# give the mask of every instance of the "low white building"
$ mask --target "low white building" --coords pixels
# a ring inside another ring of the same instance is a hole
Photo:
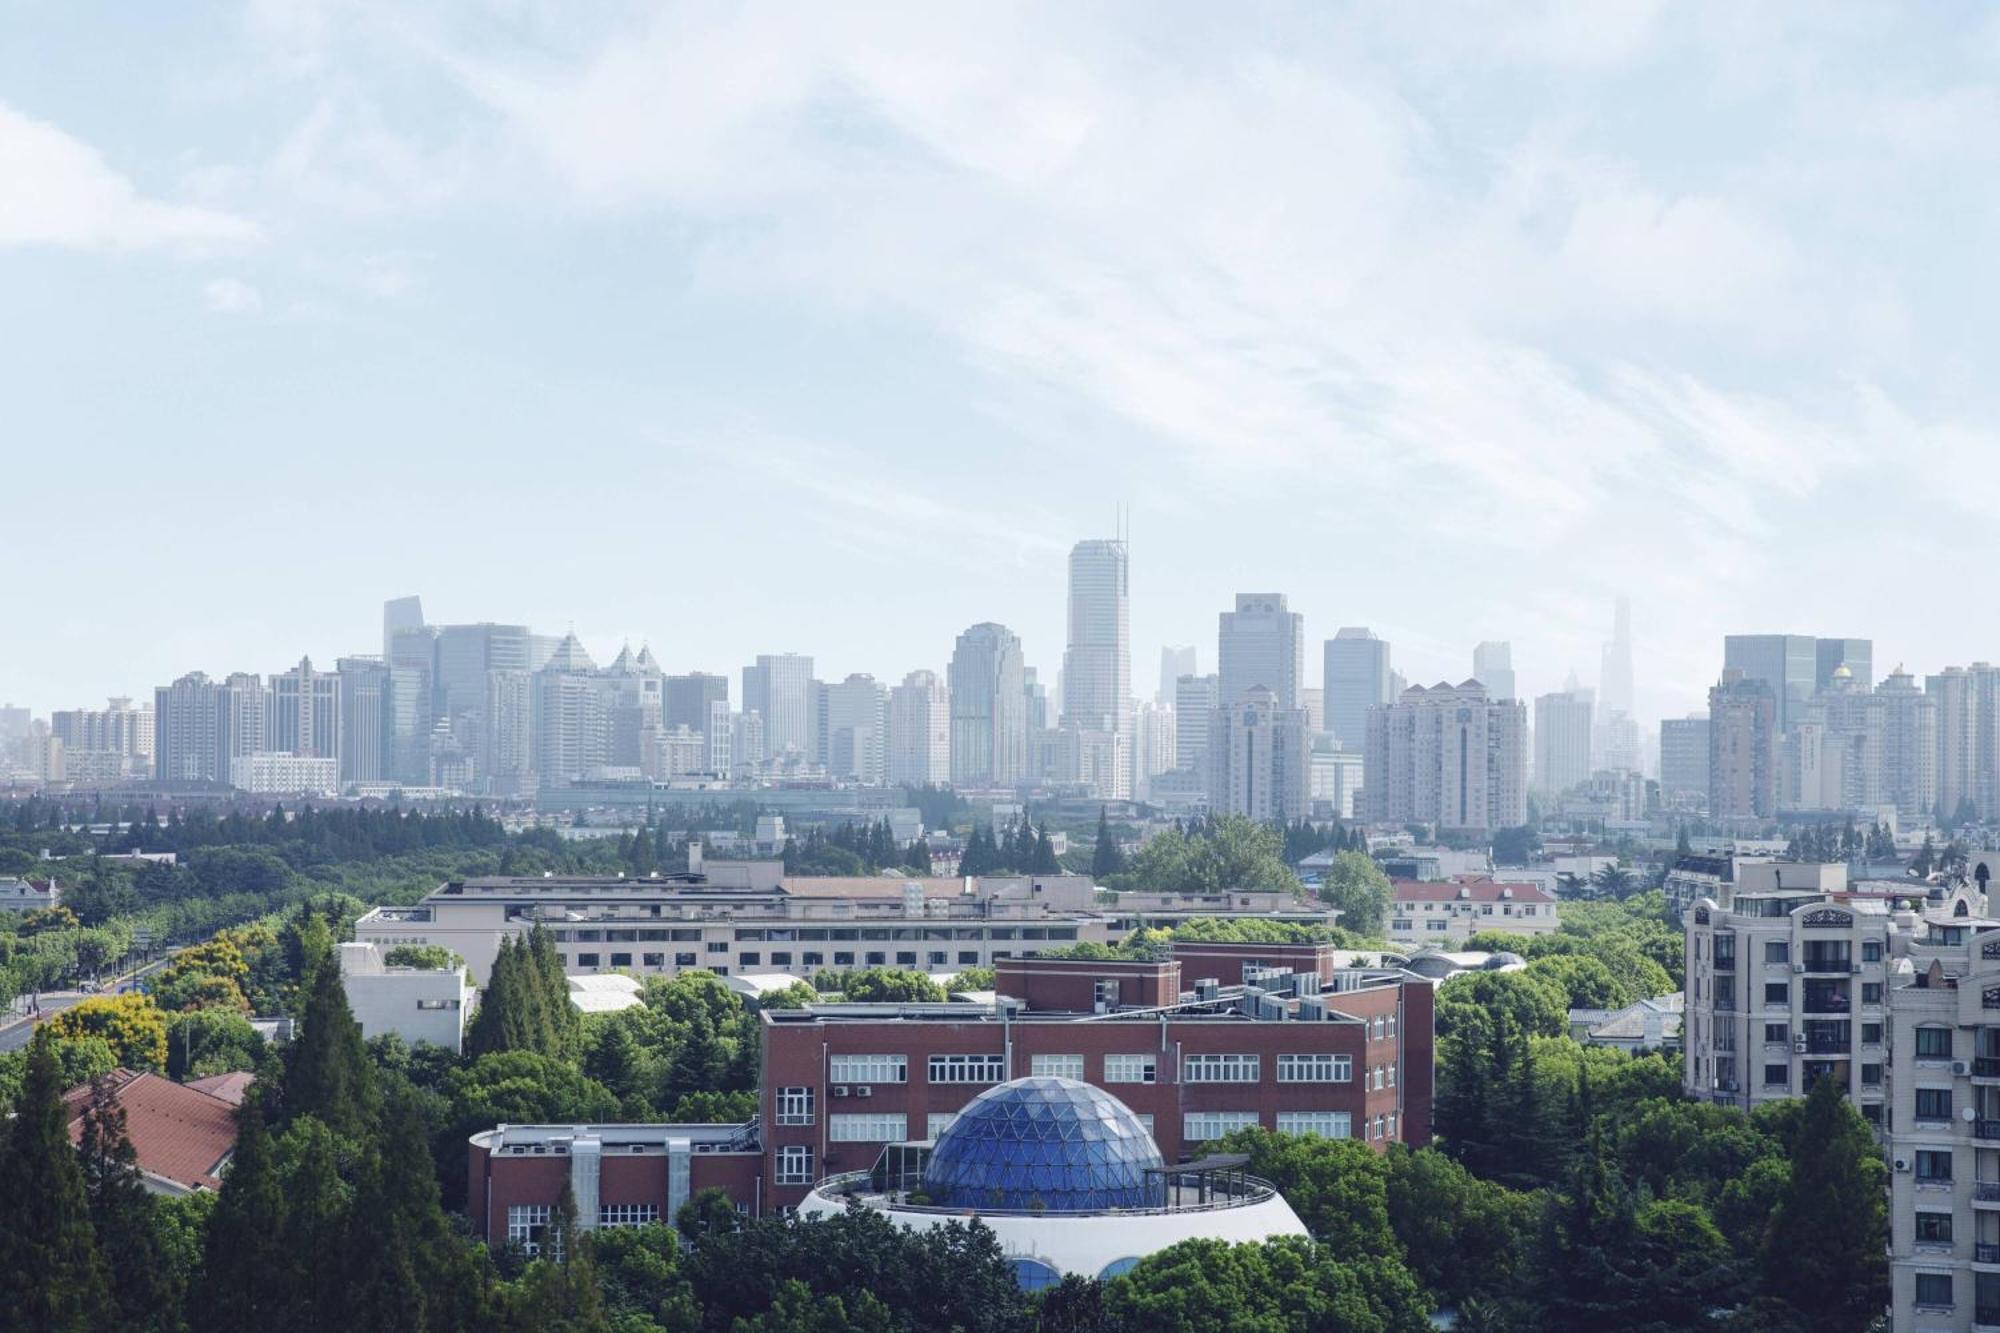
[[[60,887],[55,880],[31,880],[13,877],[0,877],[0,910],[22,912],[48,908],[58,905],[61,892]]]
[[[1525,937],[1553,933],[1560,927],[1555,896],[1535,884],[1501,882],[1481,877],[1468,876],[1440,883],[1404,880],[1393,882],[1388,936],[1390,944],[1407,949],[1449,948],[1478,933],[1489,931]]]
[[[230,761],[230,784],[245,793],[272,795],[336,795],[340,789],[338,759],[330,757],[325,758],[277,752],[258,752],[237,756]]]
[[[472,992],[463,967],[435,969],[387,966],[384,953],[372,943],[358,942],[339,945],[343,981],[349,1006],[367,1039],[393,1032],[409,1043],[426,1042],[460,1053]]]

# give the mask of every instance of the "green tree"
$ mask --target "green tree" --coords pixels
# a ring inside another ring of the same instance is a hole
[[[1836,1333],[1867,1327],[1887,1300],[1885,1185],[1879,1152],[1867,1125],[1843,1096],[1835,1079],[1820,1079],[1806,1098],[1790,1153],[1790,1175],[1771,1220],[1764,1265],[1765,1287],[1804,1314],[1812,1327]]]
[[[1112,831],[1108,821],[1108,808],[1101,805],[1095,840],[1090,873],[1095,881],[1102,882],[1125,869],[1126,859],[1123,851]]]
[[[1380,938],[1385,928],[1392,897],[1392,884],[1376,862],[1364,852],[1350,850],[1340,852],[1326,873],[1320,892],[1322,897],[1340,912],[1338,923],[1342,928],[1365,938]]]
[[[674,1226],[689,1245],[698,1245],[710,1237],[733,1233],[741,1229],[742,1218],[728,1194],[721,1189],[710,1187],[696,1192],[685,1201],[674,1216]]]
[[[90,1218],[109,1279],[109,1290],[118,1328],[170,1330],[176,1326],[180,1291],[176,1289],[176,1274],[163,1253],[155,1216],[156,1198],[147,1190],[136,1166],[136,1154],[127,1136],[125,1112],[109,1081],[100,1079],[93,1084],[78,1147]]]
[[[1224,1328],[1243,1333],[1287,1333],[1299,1329],[1336,1329],[1364,1333],[1417,1333],[1430,1327],[1415,1280],[1398,1261],[1378,1255],[1341,1253],[1334,1247],[1288,1237],[1257,1244],[1230,1245],[1218,1240],[1190,1240],[1145,1257],[1132,1271],[1105,1284],[1105,1307],[1127,1328],[1170,1333],[1201,1333]]]
[[[288,1120],[310,1115],[337,1133],[356,1139],[366,1134],[378,1107],[371,1066],[361,1032],[348,1004],[337,961],[330,956],[319,961],[309,982],[298,1034],[285,1051],[284,1108]]]
[[[1594,1009],[1616,1008],[1627,1002],[1627,992],[1608,968],[1597,958],[1579,955],[1554,955],[1533,961],[1527,969],[1529,973],[1546,978],[1562,990],[1567,1008]]]
[[[1476,1177],[1441,1151],[1391,1145],[1388,1157],[1387,1209],[1389,1222],[1418,1280],[1441,1301],[1455,1306],[1476,1298],[1504,1299],[1525,1274],[1525,1265],[1537,1227],[1539,1204],[1537,1195],[1514,1191]]]
[[[287,1207],[261,1093],[253,1092],[238,1110],[238,1137],[206,1234],[205,1254],[193,1307],[203,1310],[203,1327],[221,1333],[262,1333],[288,1327],[296,1298],[291,1286],[291,1256],[283,1249]]]
[[[9,1327],[29,1333],[81,1333],[101,1327],[114,1310],[104,1261],[95,1238],[82,1165],[68,1138],[67,1115],[53,1036],[44,1028],[36,1032],[29,1047],[23,1084],[14,1101],[13,1117],[0,1158],[0,1312]]]

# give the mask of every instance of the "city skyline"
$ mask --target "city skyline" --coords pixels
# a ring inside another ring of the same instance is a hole
[[[1341,624],[1373,626],[1412,682],[1459,679],[1475,643],[1508,640],[1524,697],[1593,670],[1615,596],[1633,598],[1640,717],[1680,715],[1714,682],[1713,643],[1749,625],[1848,630],[1861,607],[1882,658],[1927,668],[1991,655],[1970,628],[1902,594],[1910,573],[1996,554],[1975,497],[1990,490],[1995,389],[1976,360],[1991,311],[1941,274],[1984,272],[1983,67],[1990,17],[1593,8],[1459,15],[1446,41],[1419,15],[1273,7],[1252,25],[1190,7],[1137,26],[1110,12],[818,16],[564,10],[500,30],[448,5],[404,22],[373,6],[258,6],[107,28],[90,6],[31,6],[0,56],[0,151],[18,176],[0,220],[0,283],[35,320],[1,367],[10,491],[73,495],[73,459],[88,457],[104,522],[84,537],[68,504],[16,507],[16,549],[62,553],[63,580],[17,580],[0,601],[12,644],[0,696],[45,712],[139,689],[200,663],[211,672],[333,660],[373,642],[379,600],[420,589],[440,616],[571,628],[599,654],[643,640],[676,668],[733,671],[760,652],[811,651],[830,679],[939,669],[965,623],[1008,623],[1047,682],[1063,652],[1063,551],[1130,508],[1134,652],[1190,641],[1244,588],[1284,590],[1316,645]],[[1939,197],[1953,206],[1899,211],[1888,236],[1873,200]],[[819,587],[823,571],[866,593],[867,618]],[[1328,558],[1327,525],[1378,559]],[[715,589],[687,575],[691,560],[731,569]],[[711,70],[764,71],[723,97]]]

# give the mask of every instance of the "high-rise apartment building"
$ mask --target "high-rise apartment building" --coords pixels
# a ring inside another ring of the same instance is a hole
[[[1935,699],[1938,801],[1947,816],[1959,814],[1969,803],[1971,813],[1982,819],[2000,818],[2000,789],[1996,789],[1996,773],[2000,773],[2000,669],[1980,661],[1966,668],[1951,667],[1926,679],[1926,692]]]
[[[607,716],[607,762],[615,767],[644,769],[648,755],[657,752],[656,743],[665,732],[684,730],[701,737],[703,727],[667,727],[664,722],[664,674],[647,646],[634,654],[627,644],[600,676]],[[706,771],[706,748],[688,771]]]
[[[534,686],[536,674],[525,669],[492,669],[486,673],[486,698],[476,717],[480,726],[476,771],[478,780],[487,790],[499,795],[527,795],[536,785],[534,767]]]
[[[1711,818],[1723,821],[1768,820],[1776,814],[1778,801],[1778,708],[1776,694],[1765,679],[1750,676],[1737,668],[1725,668],[1721,681],[1711,689],[1709,698],[1710,750],[1709,809]]]
[[[891,784],[924,787],[950,783],[951,733],[950,696],[944,682],[934,671],[918,670],[908,673],[902,683],[889,691],[888,718],[888,780]]]
[[[1506,641],[1485,641],[1476,645],[1474,652],[1473,677],[1485,685],[1492,700],[1499,702],[1514,701],[1517,697],[1514,673],[1511,661],[1511,644]]]
[[[63,747],[66,774],[74,780],[79,773],[89,771],[109,781],[153,772],[155,716],[152,704],[135,706],[129,697],[113,697],[104,709],[57,710],[50,715],[50,733]]]
[[[757,712],[763,720],[764,757],[790,756],[810,761],[817,757],[820,750],[812,656],[787,653],[758,656],[753,664],[743,669],[743,710]]]
[[[958,637],[948,672],[951,715],[951,780],[957,787],[1012,787],[1027,779],[1029,744],[1024,669],[1020,640],[1003,625],[988,622],[971,626]]]
[[[887,759],[888,693],[871,675],[858,673],[826,686],[822,697],[827,741],[827,768],[830,776],[878,785],[886,779]]]
[[[526,768],[535,773],[540,785],[560,787],[610,763],[609,691],[592,658],[573,633],[562,637],[546,664],[532,675],[532,753]]]
[[[1177,741],[1177,716],[1173,708],[1147,703],[1140,706],[1135,716],[1135,736],[1137,751],[1135,767],[1138,783],[1134,793],[1135,799],[1150,800],[1151,780],[1162,774],[1174,771],[1178,764]]]
[[[1526,713],[1522,703],[1490,701],[1481,682],[1469,680],[1457,686],[1441,683],[1428,689],[1420,686],[1405,690],[1396,703],[1373,711],[1370,717],[1365,759],[1364,796],[1370,822],[1382,824],[1426,823],[1443,832],[1481,834],[1526,822]]]
[[[272,676],[268,692],[270,713],[264,751],[305,757],[338,759],[342,731],[340,713],[340,677],[316,671],[307,656],[294,668]]]
[[[1660,726],[1660,788],[1662,798],[1670,807],[1678,803],[1688,808],[1701,809],[1707,802],[1709,775],[1709,719],[1705,714],[1676,719],[1664,719]]]
[[[1184,772],[1204,773],[1210,737],[1210,719],[1219,702],[1219,678],[1213,673],[1202,675],[1186,674],[1177,679],[1175,691],[1176,737],[1176,768]]]
[[[1086,540],[1076,544],[1069,557],[1067,639],[1063,665],[1062,727],[1078,732],[1106,732],[1118,738],[1113,748],[1126,757],[1125,765],[1114,764],[1108,782],[1100,782],[1095,794],[1114,800],[1130,796],[1133,737],[1127,546],[1122,540]]]
[[[1534,778],[1536,790],[1551,796],[1560,795],[1588,779],[1592,771],[1594,700],[1591,692],[1574,686],[1568,689],[1539,696],[1535,701]],[[1701,759],[1705,768],[1708,760],[1705,750]]]
[[[1215,812],[1246,815],[1260,822],[1304,819],[1312,811],[1310,734],[1304,709],[1280,707],[1275,691],[1254,686],[1241,700],[1218,705],[1211,715],[1207,766],[1210,809]]]
[[[1303,616],[1289,611],[1285,595],[1276,593],[1237,594],[1234,610],[1220,613],[1218,643],[1221,702],[1228,705],[1247,697],[1250,690],[1261,687],[1271,691],[1279,708],[1288,711],[1298,708],[1303,684]]]
[[[1938,804],[1937,714],[1935,700],[1928,696],[1899,664],[1874,691],[1881,718],[1880,764],[1876,804],[1894,804],[1903,823],[1911,826],[1929,818]]]
[[[1323,697],[1326,729],[1334,733],[1345,749],[1359,751],[1365,744],[1369,711],[1393,701],[1390,644],[1365,627],[1342,627],[1324,646]]]
[[[1872,661],[1872,640],[1859,638],[1819,638],[1815,640],[1816,689],[1825,690],[1834,679],[1836,672],[1845,667],[1849,677],[1865,692],[1873,686]]]
[[[218,781],[229,782],[234,760],[248,755],[270,752],[273,748],[269,742],[270,696],[259,674],[238,672],[229,674],[222,684],[217,713],[218,752],[215,767]]]
[[[162,784],[192,783],[218,780],[217,762],[221,687],[201,672],[192,672],[155,691],[154,776]]]
[[[1174,706],[1177,683],[1181,676],[1199,675],[1198,652],[1195,645],[1165,646],[1161,651],[1161,669],[1159,685],[1155,700],[1160,706],[1170,708]]]
[[[706,729],[713,703],[729,703],[729,681],[726,675],[698,672],[670,676],[665,677],[663,723],[669,729],[683,726],[699,731]]]

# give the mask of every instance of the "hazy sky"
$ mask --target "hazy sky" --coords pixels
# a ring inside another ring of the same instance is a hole
[[[669,669],[735,670],[756,651],[811,651],[825,676],[942,666],[961,627],[988,618],[1015,626],[1047,678],[1060,660],[1065,550],[1131,507],[1134,685],[1150,695],[1162,642],[1197,642],[1212,665],[1216,614],[1237,590],[1284,590],[1307,619],[1309,681],[1336,626],[1373,624],[1413,680],[1468,675],[1475,641],[1509,637],[1525,692],[1595,675],[1616,592],[1632,595],[1641,711],[1677,713],[1697,703],[1732,629],[1874,636],[1878,671],[2000,656],[1985,600],[2000,488],[1994,433],[2000,25],[1979,5],[1177,5],[676,7],[527,0],[478,5],[258,1],[247,6],[26,0],[0,14],[0,478],[9,571],[0,586],[0,697],[46,709],[141,693],[187,669],[264,671],[377,646],[381,599],[420,591],[432,618],[574,626],[600,658],[645,639]]]

